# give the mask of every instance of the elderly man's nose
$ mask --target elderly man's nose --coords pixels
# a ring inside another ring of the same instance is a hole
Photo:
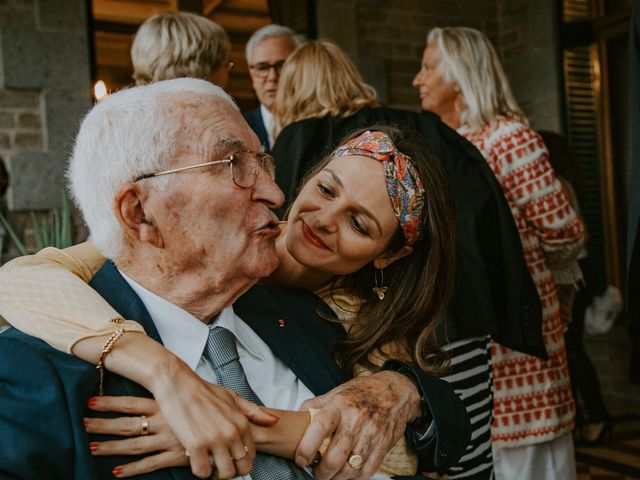
[[[284,202],[284,195],[282,191],[271,177],[262,169],[260,171],[254,187],[253,200],[256,201],[262,201],[268,204],[270,208],[279,208]]]

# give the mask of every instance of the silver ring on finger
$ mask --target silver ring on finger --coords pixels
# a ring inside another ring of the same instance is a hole
[[[141,429],[140,436],[147,436],[149,433],[149,421],[146,415],[142,415],[141,418]]]
[[[353,454],[348,458],[348,463],[350,467],[356,470],[360,469],[364,461],[363,457],[361,455],[357,454]]]
[[[234,457],[232,456],[233,461],[236,462],[243,460],[247,455],[249,451],[248,447],[245,445],[242,447],[244,448],[244,452],[238,457]]]

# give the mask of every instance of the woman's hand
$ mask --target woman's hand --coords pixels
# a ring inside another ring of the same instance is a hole
[[[106,368],[147,388],[157,400],[157,406],[164,415],[166,422],[185,449],[191,453],[189,458],[193,475],[204,478],[212,474],[212,464],[216,466],[218,478],[228,478],[250,472],[246,461],[234,463],[233,458],[240,458],[247,451],[246,458],[251,459],[255,456],[254,442],[250,429],[250,422],[267,426],[276,423],[278,419],[256,405],[240,398],[236,393],[203,380],[182,361],[153,339],[137,333],[125,333],[105,360]],[[74,354],[88,361],[95,362],[105,340],[99,336],[78,341],[74,348]]]
[[[115,476],[122,478],[149,472],[164,468],[189,465],[193,455],[187,456],[185,448],[172,431],[155,400],[135,397],[112,397],[105,396],[91,398],[90,407],[95,410],[122,413],[130,416],[112,419],[85,418],[85,428],[90,433],[117,435],[130,438],[101,442],[93,442],[90,447],[93,455],[150,455],[138,461],[116,467],[113,472]],[[220,449],[216,450],[207,457],[209,469],[215,471],[217,478],[224,479],[250,473],[254,454],[246,452],[243,444],[236,452],[222,444]],[[148,427],[148,435],[143,435],[143,415],[147,417]],[[233,396],[233,392],[228,393]]]
[[[135,397],[105,397],[94,397],[90,401],[90,408],[99,411],[109,411],[132,415],[114,419],[84,418],[85,429],[90,433],[123,436],[127,439],[91,443],[90,448],[93,455],[99,456],[122,455],[137,455],[154,454],[137,461],[116,467],[113,472],[116,477],[123,478],[153,471],[164,468],[189,465],[189,459],[185,454],[185,449],[170,429],[155,400]],[[143,425],[143,415],[147,416],[148,428],[148,435],[142,435]]]

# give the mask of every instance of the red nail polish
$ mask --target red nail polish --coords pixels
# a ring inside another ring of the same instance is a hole
[[[92,452],[96,452],[98,450],[99,446],[100,445],[96,442],[91,442],[90,445],[90,449]]]
[[[88,420],[84,419],[83,420],[83,424],[85,429],[87,429],[89,424]]]
[[[90,407],[94,407],[97,403],[97,399],[94,397],[93,397],[88,400],[88,406]]]
[[[113,475],[116,476],[116,477],[121,475],[122,473],[122,468],[120,467],[114,467],[112,471]]]

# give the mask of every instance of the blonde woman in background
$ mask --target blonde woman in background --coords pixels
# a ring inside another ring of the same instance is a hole
[[[576,474],[571,431],[574,425],[575,407],[571,390],[556,284],[574,284],[581,276],[576,260],[584,239],[583,225],[573,209],[550,165],[547,150],[540,136],[528,126],[528,121],[517,104],[495,50],[485,35],[474,29],[458,27],[454,28],[436,28],[429,33],[421,67],[412,84],[420,91],[422,109],[438,114],[444,122],[470,140],[482,153],[504,191],[520,234],[525,260],[539,293],[543,307],[542,331],[548,355],[547,361],[510,349],[496,342],[492,346],[494,398],[494,418],[491,431],[496,479],[573,479]],[[528,322],[524,316],[519,321]]]
[[[170,12],[155,15],[146,20],[138,29],[131,48],[131,58],[134,69],[133,78],[137,86],[164,80],[183,77],[204,79],[224,88],[228,85],[229,75],[233,65],[229,58],[231,44],[228,35],[220,25],[204,17],[192,13],[182,12]]]
[[[365,107],[378,107],[376,90],[366,83],[354,65],[336,44],[326,39],[305,43],[295,51],[286,62],[281,74],[280,83],[276,96],[274,111],[276,136],[286,126],[294,122],[308,118],[329,116],[336,118],[344,118],[352,115]]]

